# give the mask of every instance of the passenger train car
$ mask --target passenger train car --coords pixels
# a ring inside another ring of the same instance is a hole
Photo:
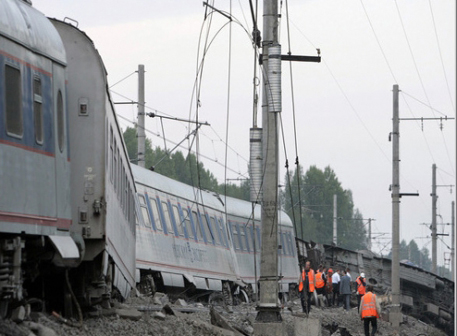
[[[137,281],[143,289],[147,287],[149,291],[159,288],[180,288],[184,290],[191,288],[206,291],[222,291],[228,294],[235,292],[244,292],[244,299],[248,298],[249,294],[256,292],[256,276],[259,277],[260,254],[260,206],[256,207],[253,213],[251,203],[229,197],[225,198],[211,192],[201,190],[171,179],[146,169],[133,165],[132,169],[135,177],[141,211],[137,225]],[[281,272],[278,282],[282,293],[286,293],[296,284],[298,277],[298,260],[295,245],[292,223],[285,213],[280,212],[279,231],[280,249],[279,268]]]
[[[38,268],[44,263],[48,263],[60,266],[71,266],[78,262],[81,254],[70,235],[72,223],[70,185],[70,151],[68,139],[68,129],[66,91],[66,56],[64,47],[59,35],[47,18],[23,1],[4,0],[0,2],[0,297],[9,300],[23,300],[22,282],[30,280],[23,278],[21,269],[27,270],[26,274],[36,274]],[[5,307],[3,303],[1,314],[5,314]]]
[[[135,284],[134,280],[135,270],[135,187],[128,157],[121,130],[116,119],[113,103],[110,96],[107,81],[107,74],[101,57],[89,37],[73,25],[57,20],[51,20],[62,39],[67,55],[67,92],[70,150],[72,159],[71,170],[72,232],[84,239],[83,267],[73,272],[79,275],[80,269],[84,269],[84,277],[78,277],[82,282],[79,287],[88,303],[102,295],[108,299],[110,290],[103,279],[109,279],[125,299]]]
[[[70,276],[80,301],[89,304],[110,298],[112,286],[125,298],[134,284],[135,262],[135,187],[121,131],[117,122],[107,86],[105,68],[91,40],[75,27],[59,21],[51,21],[32,7],[29,1],[13,0],[1,0],[0,5],[0,299],[0,315],[6,315],[8,302],[34,296],[40,298],[44,292],[69,291],[64,285],[64,269],[71,267]]]

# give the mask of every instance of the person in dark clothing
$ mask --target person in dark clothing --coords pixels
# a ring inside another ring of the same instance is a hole
[[[343,273],[343,277],[341,278],[340,285],[340,293],[343,297],[343,307],[347,310],[345,311],[349,311],[350,307],[350,297],[351,293],[350,280],[349,276],[345,273],[347,272],[343,270],[342,273]]]

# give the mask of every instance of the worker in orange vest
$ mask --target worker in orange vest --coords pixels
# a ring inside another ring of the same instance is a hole
[[[370,336],[369,329],[370,322],[372,327],[372,331],[371,336],[375,335],[377,328],[377,320],[380,316],[381,309],[379,304],[376,299],[376,294],[372,293],[373,289],[373,285],[368,285],[366,289],[366,294],[362,297],[360,305],[360,314],[361,318],[364,322],[364,326],[365,336]]]
[[[300,276],[299,283],[299,288],[300,296],[302,307],[303,312],[309,314],[310,310],[311,296],[314,291],[315,287],[315,275],[313,270],[311,269],[311,265],[310,261],[306,261],[305,266]],[[306,296],[306,306],[305,303],[305,294]]]
[[[325,288],[326,282],[326,276],[324,272],[323,271],[323,266],[321,265],[320,264],[317,273],[316,271],[315,278],[315,285],[316,291],[318,295],[320,294],[324,296],[325,297],[325,301],[328,302],[327,296]]]
[[[328,302],[328,306],[330,306],[330,298],[332,297],[333,291],[332,278],[333,274],[333,270],[330,268],[329,268],[326,276],[327,280],[326,286],[326,291]]]
[[[362,272],[359,277],[358,276],[356,280],[357,290],[357,302],[358,310],[360,305],[361,299],[366,292],[366,283],[365,274]],[[360,312],[360,310],[357,311]]]

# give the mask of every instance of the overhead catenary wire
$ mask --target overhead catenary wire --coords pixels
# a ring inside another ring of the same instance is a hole
[[[456,109],[454,99],[453,101],[452,96],[450,88],[448,79],[446,73],[444,64],[443,57],[439,40],[437,31],[435,19],[432,6],[431,0],[429,0],[429,6],[431,14],[433,25],[437,46],[439,52],[442,69],[445,80],[449,98],[450,100],[451,105],[455,114]]]
[[[199,155],[210,161],[222,167],[224,167],[224,165],[217,160],[214,159],[208,156],[201,154]],[[132,123],[130,124],[135,125],[138,127],[137,123],[136,122],[125,117],[119,114],[116,114],[118,118],[120,118],[127,122]],[[229,167],[227,167],[228,170],[241,177],[246,178],[246,175],[241,174],[237,171],[236,170]],[[145,127],[145,132],[146,132],[157,137],[162,138],[162,136],[158,133],[152,131],[146,128]],[[175,142],[167,139],[166,141],[171,144],[174,145],[179,144]],[[183,149],[187,150],[190,148],[187,146],[180,145],[179,147]],[[191,150],[188,152],[195,154],[195,150]]]
[[[396,84],[399,81],[397,80],[395,75],[394,74],[391,66],[383,49],[380,42],[372,23],[367,11],[363,2],[363,0],[359,0],[361,4],[368,21],[371,29],[378,45],[385,61],[394,80]]]
[[[302,211],[301,188],[300,184],[301,178],[301,171],[299,162],[298,147],[297,135],[296,128],[296,123],[295,102],[294,93],[292,61],[289,61],[290,82],[291,90],[291,94],[292,112],[294,136],[295,155],[296,157],[295,161],[297,181],[297,186],[299,202],[299,220],[302,236],[303,239],[303,218]],[[294,204],[292,189],[292,184],[290,180],[290,174],[288,161],[286,149],[284,149],[286,166],[287,181],[289,189],[290,194],[291,204]],[[291,50],[290,33],[290,25],[288,5],[288,0],[286,0],[286,17],[287,31],[288,51],[288,55],[292,54]],[[297,225],[295,217],[295,209],[292,208],[292,214],[294,226],[295,236],[298,234]],[[281,119],[281,127],[283,135],[284,136],[283,124]],[[285,140],[283,137],[284,144],[285,146]]]

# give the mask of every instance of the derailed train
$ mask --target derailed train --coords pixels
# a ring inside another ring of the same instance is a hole
[[[403,312],[420,319],[425,322],[434,324],[438,327],[446,331],[449,335],[453,335],[455,326],[454,320],[455,308],[454,304],[455,296],[454,282],[446,278],[438,276],[419,267],[401,261],[400,266],[400,289],[401,293],[400,300]],[[383,300],[387,309],[391,303],[390,297],[391,291],[391,278],[392,274],[391,259],[381,257],[367,250],[359,251],[354,251],[331,245],[306,242],[300,239],[296,239],[301,262],[305,259],[312,261],[313,266],[321,264],[334,269],[349,268],[353,281],[363,272],[370,283],[374,285],[375,291]]]
[[[100,56],[89,37],[73,25],[56,20],[49,20],[24,0],[1,0],[0,5],[0,316],[7,314],[7,303],[35,298],[46,299],[47,308],[59,307],[71,315],[72,300],[88,306],[98,303],[106,303],[115,294],[125,298],[136,284],[143,291],[152,291],[158,288],[225,292],[229,296],[236,292],[243,300],[256,291],[255,281],[259,274],[260,210],[258,206],[253,210],[251,203],[217,195],[182,184],[145,169],[130,164],[107,85],[106,71]],[[286,294],[295,288],[298,277],[299,254],[312,260],[332,266],[349,266],[355,275],[363,271],[387,288],[390,281],[390,260],[324,245],[314,245],[298,241],[298,252],[292,222],[285,213],[279,212],[279,292]],[[428,316],[439,324],[448,325],[453,319],[454,283],[410,266],[402,265],[401,272],[404,307],[421,316]],[[56,291],[64,295],[51,302]]]
[[[229,197],[222,197],[214,193],[198,189],[137,166],[132,166],[141,210],[137,227],[137,280],[141,283],[140,287],[149,286],[149,291],[155,287],[160,286],[208,291],[224,291],[229,298],[233,292],[241,293],[241,300],[249,300],[249,296],[256,292],[256,275],[258,281],[260,262],[260,243],[261,233],[259,204],[253,210],[252,203]],[[284,212],[278,212],[278,247],[279,291],[286,294],[295,288],[299,274],[294,232],[291,220]]]
[[[0,4],[0,281],[1,315],[6,315],[8,302],[15,301],[23,302],[32,297],[39,297],[62,290],[64,306],[70,310],[72,297],[69,285],[70,281],[79,302],[88,305],[98,302],[108,302],[113,286],[121,296],[126,297],[135,285],[135,186],[127,153],[108,90],[105,67],[91,40],[74,26],[55,20],[50,20],[31,6],[30,1],[2,0]],[[52,306],[54,302],[42,302]]]
[[[228,198],[223,203],[219,197],[171,180],[152,172],[131,166],[107,85],[107,74],[100,56],[89,37],[72,24],[48,18],[33,8],[29,0],[1,0],[0,5],[0,278],[1,317],[7,314],[8,302],[24,302],[31,298],[47,298],[42,303],[71,315],[74,302],[88,306],[99,303],[108,305],[113,294],[126,298],[137,281],[148,279],[146,284],[175,288],[191,287],[200,290],[232,291],[237,286],[245,288],[243,292],[255,291],[255,268],[259,269],[260,212],[257,207],[253,213],[250,203]],[[279,263],[282,272],[281,291],[287,292],[298,276],[296,247],[290,218],[280,212],[282,252]],[[53,302],[55,292],[63,292]]]

